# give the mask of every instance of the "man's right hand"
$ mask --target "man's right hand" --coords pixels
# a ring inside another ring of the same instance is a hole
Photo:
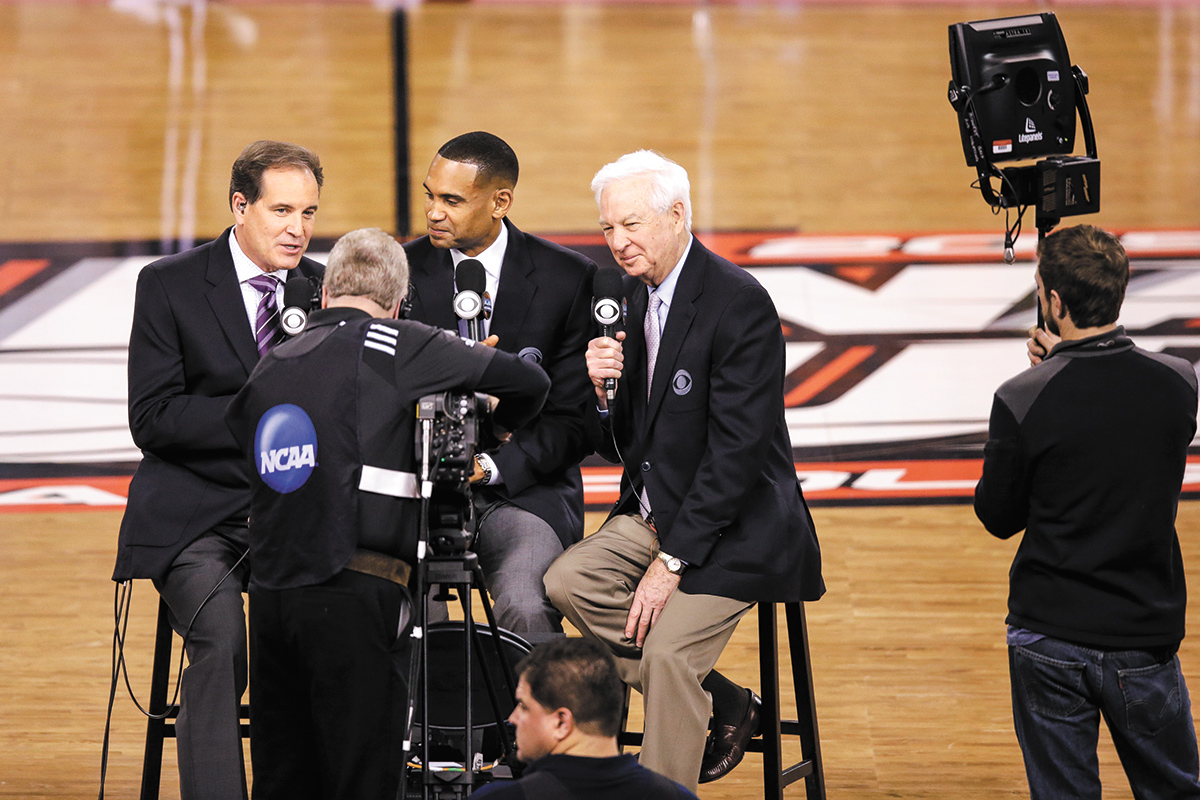
[[[652,626],[658,619],[670,598],[680,583],[680,575],[669,572],[661,560],[655,557],[640,581],[635,593],[627,619],[624,635],[627,640],[633,640],[639,648],[643,647],[645,639]]]
[[[1028,331],[1029,338],[1027,342],[1028,355],[1031,366],[1039,364],[1056,344],[1060,342],[1061,338],[1039,327],[1035,326]]]
[[[588,374],[594,386],[600,409],[607,409],[607,398],[604,385],[607,378],[619,379],[622,373],[623,361],[622,343],[626,335],[624,331],[618,331],[615,338],[599,337],[590,341],[586,354]]]

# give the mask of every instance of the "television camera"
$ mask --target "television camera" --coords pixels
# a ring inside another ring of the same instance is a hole
[[[516,680],[510,663],[530,652],[529,644],[498,626],[487,595],[485,581],[475,553],[471,551],[476,526],[470,485],[476,449],[481,443],[489,408],[486,396],[455,390],[423,396],[418,400],[415,448],[422,488],[421,536],[416,570],[415,597],[421,611],[414,629],[408,686],[413,687],[405,728],[405,761],[401,795],[428,800],[455,800],[468,796],[483,768],[484,757],[503,755],[504,764],[492,771],[492,775],[511,775],[518,766],[512,736],[503,723],[515,705]],[[437,587],[435,599],[450,600],[456,592],[462,608],[463,622],[430,623],[430,588]],[[478,629],[472,615],[471,591],[476,590],[487,619],[486,627]],[[419,770],[410,770],[408,754],[419,753]],[[414,726],[420,730],[420,745],[412,748]]]

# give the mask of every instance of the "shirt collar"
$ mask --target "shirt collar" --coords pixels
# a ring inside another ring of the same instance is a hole
[[[491,284],[495,285],[498,281],[507,247],[509,236],[505,222],[501,220],[500,230],[495,241],[485,250],[473,258],[482,264]],[[450,252],[452,258],[452,262],[455,267],[462,261],[470,257],[464,254],[459,250],[453,248]]]
[[[1122,351],[1133,347],[1133,342],[1127,334],[1123,326],[1119,325],[1114,329],[1104,333],[1082,339],[1064,340],[1054,346],[1046,358],[1061,355],[1073,356],[1078,355],[1102,354]]]
[[[251,278],[263,274],[271,274],[266,272],[259,267],[245,254],[236,240],[235,229],[231,229],[229,239],[230,250],[239,284],[243,284]]]
[[[370,313],[356,307],[342,306],[331,307],[314,309],[309,318],[307,329],[326,326],[361,319],[371,319]]]
[[[659,296],[662,305],[670,306],[680,273],[690,251],[694,237],[689,234],[689,240],[679,260],[675,266],[657,288],[650,290]]]

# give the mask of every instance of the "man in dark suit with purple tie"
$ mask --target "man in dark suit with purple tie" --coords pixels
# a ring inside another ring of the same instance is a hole
[[[302,146],[261,140],[246,147],[233,165],[229,196],[235,224],[211,243],[153,262],[139,274],[129,349],[129,410],[131,434],[144,456],[133,478],[120,531],[114,581],[150,578],[168,605],[171,625],[185,639],[189,664],[181,683],[181,707],[176,727],[181,793],[183,800],[234,800],[247,797],[238,708],[247,683],[246,633],[242,594],[250,565],[245,561],[250,490],[244,470],[245,460],[225,422],[226,407],[245,382],[263,352],[282,338],[278,316],[284,278],[292,270],[311,278],[321,275],[322,265],[303,257],[312,235],[323,175],[318,157]]]

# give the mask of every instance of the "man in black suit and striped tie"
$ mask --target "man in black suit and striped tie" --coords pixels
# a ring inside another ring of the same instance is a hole
[[[318,157],[301,146],[261,140],[246,147],[232,167],[229,200],[235,224],[210,243],[150,264],[139,274],[129,349],[129,410],[131,434],[144,456],[133,478],[120,531],[114,581],[149,577],[167,604],[172,627],[185,639],[189,665],[181,681],[181,710],[176,724],[181,796],[185,800],[236,800],[247,796],[238,707],[247,682],[246,637],[242,593],[250,566],[245,559],[250,493],[242,455],[224,421],[225,410],[262,355],[281,338],[278,306],[283,294],[283,275],[294,269],[308,278],[321,275],[321,265],[303,257],[312,235],[323,175]]]

